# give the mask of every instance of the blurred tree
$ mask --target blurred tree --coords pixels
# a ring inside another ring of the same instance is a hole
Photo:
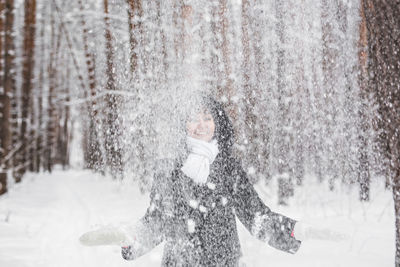
[[[33,124],[28,122],[30,118],[34,118],[34,114],[32,114],[33,108],[32,94],[34,63],[36,16],[36,0],[25,0],[24,5],[24,26],[23,30],[24,34],[23,49],[23,59],[22,80],[23,78],[21,93],[22,98],[21,101],[21,115],[20,136],[21,148],[19,151],[17,159],[21,166],[18,169],[18,175],[22,177],[26,170],[27,165],[31,165],[34,159],[29,157],[31,153],[31,147],[33,147],[33,140],[31,140],[33,133]]]
[[[14,23],[14,0],[5,0],[5,12],[4,35],[4,50],[3,81],[4,91],[7,95],[10,102],[10,120],[9,129],[11,136],[11,143],[8,149],[7,158],[6,160],[9,167],[13,169],[13,177],[17,183],[22,179],[14,169],[19,165],[15,160],[15,156],[20,148],[20,144],[18,141],[18,113],[17,96],[15,80],[16,71],[15,64]]]
[[[46,137],[46,144],[44,152],[45,156],[44,159],[45,169],[50,172],[52,171],[54,163],[53,159],[54,153],[54,145],[56,142],[56,132],[58,124],[55,120],[57,118],[55,101],[57,85],[57,60],[61,39],[61,34],[59,30],[61,29],[61,24],[58,30],[57,24],[55,20],[55,15],[52,11],[50,14],[50,46],[48,68],[48,80],[49,86],[47,98],[47,114]],[[54,1],[51,5],[55,7],[56,3]]]
[[[340,72],[338,61],[340,51],[337,46],[338,39],[337,36],[339,33],[338,25],[335,13],[337,2],[326,0],[322,0],[322,9],[321,16],[322,30],[323,60],[322,64],[323,76],[323,89],[324,93],[321,95],[324,104],[322,105],[325,115],[325,129],[324,137],[328,140],[325,140],[327,147],[325,151],[324,174],[328,179],[330,189],[333,190],[335,181],[339,178],[339,165],[335,156],[335,152],[340,149],[336,138],[335,131],[338,126],[338,110],[335,104],[335,100],[338,98],[337,93],[337,89],[341,87],[334,82],[339,78]]]
[[[141,33],[142,29],[141,24],[142,24],[141,20],[143,15],[142,0],[127,0],[128,6],[127,12],[128,12],[129,37],[130,43],[130,68],[132,75],[137,71],[138,61],[138,47],[140,40],[139,41],[140,35],[137,33]]]
[[[359,56],[360,72],[359,76],[361,105],[360,112],[360,136],[359,134],[360,142],[359,150],[360,164],[358,174],[358,182],[360,186],[360,201],[368,201],[370,198],[370,168],[368,158],[368,141],[368,134],[370,127],[371,122],[368,116],[368,97],[369,93],[368,82],[368,50],[367,29],[366,20],[364,12],[364,6],[360,4],[360,12],[361,20],[360,25]]]
[[[104,127],[106,158],[107,165],[110,170],[111,174],[114,178],[120,178],[122,174],[122,150],[119,139],[121,135],[120,128],[119,104],[121,103],[120,98],[116,93],[116,88],[115,73],[116,73],[114,61],[114,53],[113,40],[111,30],[108,0],[103,0],[104,10],[104,15],[106,49],[105,51],[107,68],[106,73],[107,78],[106,87],[107,92],[106,99],[107,107],[106,112],[105,127]]]
[[[45,37],[46,13],[46,6],[42,4],[40,12],[40,16],[38,25],[40,29],[38,36],[38,44],[39,51],[37,54],[38,59],[37,62],[39,65],[37,72],[38,80],[34,92],[36,93],[34,98],[37,98],[37,107],[36,114],[37,118],[35,128],[36,126],[36,135],[35,146],[34,163],[35,161],[34,171],[39,172],[43,163],[43,153],[44,143],[43,145],[45,131],[44,130],[44,126],[43,113],[44,107],[43,98],[45,83],[44,79],[45,73],[45,65],[46,67],[45,58],[47,50]]]
[[[97,98],[98,92],[96,80],[95,66],[95,57],[89,46],[89,30],[91,25],[88,26],[84,15],[85,7],[81,0],[77,1],[81,12],[80,21],[82,28],[82,34],[83,46],[87,75],[87,81],[89,85],[90,95],[91,99],[87,105],[88,111],[88,125],[85,136],[86,141],[84,157],[87,167],[97,171],[103,171],[104,165],[104,156],[102,152],[100,139],[102,135],[101,130],[101,123],[98,104],[96,100]]]
[[[261,63],[257,59],[262,60],[258,57],[255,57],[256,63],[252,64],[251,60],[252,56],[252,52],[255,53],[258,46],[255,42],[262,41],[256,38],[262,33],[251,28],[252,23],[250,11],[252,7],[249,1],[243,0],[241,6],[241,27],[243,55],[243,61],[241,66],[243,74],[242,88],[244,96],[243,110],[245,123],[243,125],[243,129],[237,126],[236,131],[239,136],[237,138],[241,145],[242,149],[243,165],[250,171],[249,174],[253,181],[257,180],[258,176],[260,173],[264,176],[267,170],[262,168],[262,163],[266,161],[266,155],[259,151],[264,148],[265,143],[262,139],[263,134],[261,121],[257,119],[257,115],[261,115],[256,113],[257,101],[264,92],[261,92],[262,88],[253,84],[250,76],[251,76],[256,67],[256,74],[260,74]],[[250,37],[251,33],[257,36]],[[236,121],[236,125],[240,124]],[[237,114],[237,120],[239,119]]]
[[[277,119],[279,123],[275,146],[275,154],[277,158],[278,186],[278,203],[281,205],[288,205],[288,198],[293,195],[294,190],[293,183],[293,173],[291,167],[292,162],[291,161],[290,153],[292,151],[292,137],[290,115],[291,104],[293,100],[290,86],[288,86],[288,78],[287,71],[288,65],[287,60],[288,56],[285,47],[288,42],[287,31],[287,25],[285,19],[288,12],[284,2],[277,2],[275,12],[277,17],[276,26],[276,30],[279,42],[277,52],[277,76],[278,108]]]
[[[377,98],[379,117],[378,125],[382,130],[379,136],[383,155],[386,159],[386,165],[393,194],[395,212],[396,240],[395,266],[400,266],[400,115],[400,30],[400,1],[370,0],[363,0],[362,4],[364,11],[367,31],[368,51],[368,85],[372,91],[374,89]]]
[[[9,120],[10,116],[10,91],[9,87],[6,87],[4,81],[4,74],[3,74],[5,61],[4,60],[7,56],[3,50],[4,43],[5,40],[3,39],[5,28],[5,22],[2,15],[0,17],[0,82],[0,195],[7,191],[7,170],[9,166],[7,162],[7,157],[11,147],[11,137]],[[6,9],[5,0],[0,0],[0,14],[4,13]]]

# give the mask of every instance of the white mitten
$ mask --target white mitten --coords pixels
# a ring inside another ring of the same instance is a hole
[[[334,241],[339,241],[343,240],[347,238],[347,235],[342,233],[331,230],[332,229],[318,227],[313,225],[302,222],[298,222],[295,224],[294,231],[294,237],[299,240],[302,241],[313,239],[325,240]]]
[[[103,227],[97,230],[91,231],[84,234],[78,239],[82,245],[89,246],[110,245],[125,246],[129,244],[129,241],[126,232],[123,228],[111,227],[113,226],[106,226],[108,227]]]

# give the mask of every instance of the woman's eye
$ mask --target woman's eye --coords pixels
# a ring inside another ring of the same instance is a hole
[[[196,121],[197,120],[197,116],[195,114],[191,114],[193,115],[189,115],[187,118],[188,123],[189,122]]]

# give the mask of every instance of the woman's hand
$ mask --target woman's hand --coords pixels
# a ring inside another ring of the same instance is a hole
[[[127,246],[125,247],[121,247],[121,254],[123,258],[123,259],[128,260],[134,260],[137,256],[133,247],[131,246]]]
[[[104,227],[97,230],[91,231],[83,234],[79,239],[80,243],[83,245],[88,246],[111,245],[124,246],[128,246],[129,242],[126,232],[121,228],[114,227],[108,226],[109,227]]]

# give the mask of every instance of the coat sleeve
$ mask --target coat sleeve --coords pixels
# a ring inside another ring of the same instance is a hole
[[[247,175],[239,163],[234,163],[233,175],[235,179],[234,190],[234,202],[236,215],[243,224],[251,233],[254,236],[260,240],[267,242],[271,246],[277,249],[294,254],[299,249],[301,242],[295,239],[292,234],[296,221],[288,217],[271,211],[262,201],[259,197],[253,186],[249,181]]]
[[[129,246],[123,247],[121,252],[122,256],[125,260],[133,260],[143,255],[151,250],[163,241],[166,223],[169,214],[168,213],[171,209],[172,201],[169,197],[167,189],[167,184],[165,181],[165,176],[157,175],[154,179],[150,195],[150,205],[147,210],[145,215],[140,220],[130,227],[127,231],[131,241]]]

